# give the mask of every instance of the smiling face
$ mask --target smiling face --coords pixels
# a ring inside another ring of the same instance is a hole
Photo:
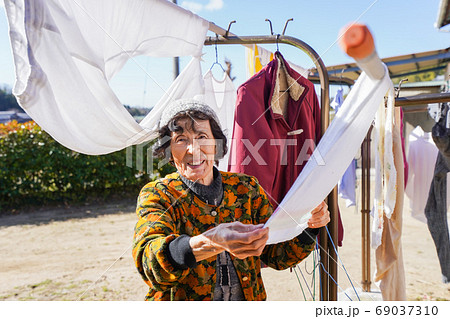
[[[175,124],[182,129],[176,132],[172,132],[170,146],[174,164],[180,174],[191,181],[200,183],[208,186],[213,180],[213,172],[215,149],[215,140],[211,128],[209,120],[203,120],[195,119],[191,128],[191,118],[181,118]]]

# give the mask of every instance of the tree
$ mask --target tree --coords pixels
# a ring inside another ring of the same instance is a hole
[[[23,110],[19,105],[15,97],[11,92],[12,91],[6,86],[2,88],[0,86],[0,111],[11,111],[15,110],[23,112]]]

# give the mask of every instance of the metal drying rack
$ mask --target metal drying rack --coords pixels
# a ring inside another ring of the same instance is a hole
[[[265,19],[270,23],[271,35],[267,36],[238,36],[230,32],[231,25],[237,21],[230,22],[227,31],[210,22],[209,30],[216,34],[216,37],[206,37],[205,45],[237,44],[249,47],[253,44],[277,44],[281,43],[288,44],[300,49],[311,58],[316,67],[318,76],[314,76],[308,79],[321,85],[321,127],[323,135],[328,127],[330,119],[329,90],[330,81],[337,83],[345,84],[349,86],[353,85],[354,81],[344,77],[329,76],[323,61],[314,49],[306,43],[296,38],[284,35],[286,29],[290,19],[286,21],[282,34],[273,34],[271,20]],[[362,162],[362,206],[361,210],[362,216],[362,280],[363,290],[370,291],[371,280],[370,267],[370,210],[371,206],[370,193],[370,140],[372,128],[370,128],[361,146]],[[337,301],[337,258],[336,253],[329,244],[329,240],[326,230],[322,229],[320,233],[321,259],[325,271],[320,271],[321,281],[320,285],[321,291],[321,301]],[[450,92],[445,93],[423,94],[395,99],[395,106],[403,108],[404,112],[425,112],[427,108],[414,108],[414,106],[432,103],[450,102]],[[336,186],[328,196],[328,204],[331,217],[329,228],[332,241],[336,243],[338,239],[338,219],[337,188]],[[335,280],[330,280],[329,275]]]

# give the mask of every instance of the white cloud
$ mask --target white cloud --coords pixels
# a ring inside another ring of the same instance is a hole
[[[4,0],[0,0],[0,7],[4,7]]]
[[[183,1],[181,4],[181,6],[195,13],[197,13],[203,10],[204,5],[196,2],[188,1]]]
[[[181,6],[195,13],[197,13],[204,10],[209,11],[216,11],[222,9],[224,4],[223,0],[209,0],[209,2],[205,4],[193,1],[182,1]]]
[[[209,11],[214,11],[222,9],[224,4],[223,1],[224,0],[210,0],[208,4],[206,6],[205,4],[205,9]]]

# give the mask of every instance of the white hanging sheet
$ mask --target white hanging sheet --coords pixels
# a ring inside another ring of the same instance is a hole
[[[5,0],[16,73],[16,81],[13,91],[24,110],[46,131],[61,144],[78,152],[95,155],[109,153],[148,140],[152,127],[146,125],[156,121],[148,118],[140,126],[125,109],[110,87],[108,81],[121,69],[128,59],[140,55],[163,56],[200,55],[209,22],[165,0]]]
[[[193,57],[191,60],[166,91],[162,98],[157,102],[155,106],[147,116],[141,121],[140,126],[151,129],[152,133],[149,138],[150,139],[156,138],[158,136],[159,120],[164,109],[174,100],[198,97],[203,98],[204,92],[204,82],[200,63],[202,58],[198,57]]]
[[[360,76],[329,127],[303,170],[270,219],[266,222],[265,227],[269,227],[269,235],[268,244],[273,244],[289,240],[299,235],[307,227],[307,222],[310,217],[310,212],[322,202],[335,186],[346,170],[365,137],[380,104],[384,102],[384,95],[393,87],[388,75],[387,67],[383,80],[373,80],[363,72]]]
[[[375,124],[373,132],[375,151],[375,182],[374,203],[372,213],[373,218],[372,231],[372,247],[375,248],[381,244],[383,229],[383,216],[385,215],[389,219],[394,211],[397,193],[396,184],[397,174],[394,163],[393,142],[394,110],[395,105],[394,91],[392,88],[388,93],[387,105],[381,104],[375,118]]]
[[[417,126],[409,135],[408,166],[409,164],[408,181],[405,191],[410,201],[411,216],[427,225],[427,220],[425,214],[425,209],[429,194],[430,188],[434,175],[436,161],[439,151],[432,138],[431,132],[424,132],[420,126]],[[448,177],[446,181],[450,181]]]
[[[236,105],[237,93],[233,83],[227,73],[224,73],[222,80],[216,80],[210,70],[204,75],[205,91],[205,103],[209,105],[216,113],[219,119],[221,127],[227,139],[228,151],[230,149],[234,122],[234,114]],[[228,171],[228,165],[229,151],[225,155],[219,162],[218,168],[222,171]]]

